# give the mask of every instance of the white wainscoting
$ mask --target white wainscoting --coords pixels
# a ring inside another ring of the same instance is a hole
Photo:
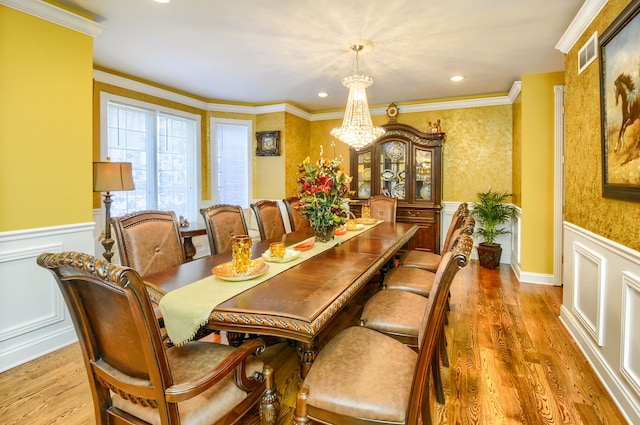
[[[560,311],[560,318],[630,423],[640,423],[640,330],[640,253],[574,225],[564,222],[563,304]]]
[[[93,231],[96,223],[81,223],[79,224],[5,232],[0,232],[0,372],[56,350],[77,340],[75,331],[62,296],[51,273],[35,264],[37,257],[44,252],[78,251],[94,254]]]

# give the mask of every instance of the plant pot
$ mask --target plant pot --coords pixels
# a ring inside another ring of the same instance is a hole
[[[316,241],[321,242],[327,242],[333,239],[334,239],[334,233],[335,227],[333,226],[327,226],[329,227],[318,228],[314,228],[315,237]]]
[[[477,248],[478,256],[480,265],[485,268],[490,269],[495,269],[499,268],[502,249],[500,244],[490,244],[483,242],[478,245]]]

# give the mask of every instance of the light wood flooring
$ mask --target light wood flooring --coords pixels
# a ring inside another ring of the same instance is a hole
[[[451,308],[447,336],[450,367],[442,369],[447,403],[441,406],[433,401],[433,424],[527,424],[626,424],[625,420],[558,318],[562,297],[562,288],[519,283],[505,264],[498,270],[485,270],[472,261],[467,267],[459,272],[451,288]],[[36,425],[53,424],[78,425],[94,424],[92,402],[79,347],[75,344],[0,374],[0,425],[23,424]],[[264,359],[275,368],[277,386],[282,402],[279,424],[291,424],[296,393],[299,384],[297,359],[294,348],[285,342],[269,346]],[[362,305],[378,285],[371,284],[356,303],[348,306],[339,320],[338,328],[356,324]],[[242,425],[259,424],[256,411],[242,419]]]

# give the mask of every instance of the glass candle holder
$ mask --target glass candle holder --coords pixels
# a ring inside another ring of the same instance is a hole
[[[232,266],[235,276],[244,276],[248,275],[250,268],[250,258],[252,242],[251,237],[247,235],[239,235],[233,236],[232,243]]]
[[[365,205],[366,206],[362,206],[362,218],[365,219],[369,219],[370,217],[370,207]]]
[[[270,244],[270,251],[271,257],[281,259],[285,256],[286,251],[286,247],[284,243],[282,242],[275,242]]]

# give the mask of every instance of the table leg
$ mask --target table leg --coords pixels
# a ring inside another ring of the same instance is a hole
[[[318,352],[317,348],[313,342],[304,342],[296,341],[296,349],[298,357],[300,364],[300,373],[302,378],[305,378],[312,364],[315,359]]]
[[[239,347],[243,342],[245,338],[246,333],[231,332],[227,332],[227,337],[230,346]]]
[[[193,258],[196,252],[196,249],[193,243],[192,238],[191,236],[183,236],[184,242],[183,241],[184,247],[186,260],[187,262],[192,261]]]

